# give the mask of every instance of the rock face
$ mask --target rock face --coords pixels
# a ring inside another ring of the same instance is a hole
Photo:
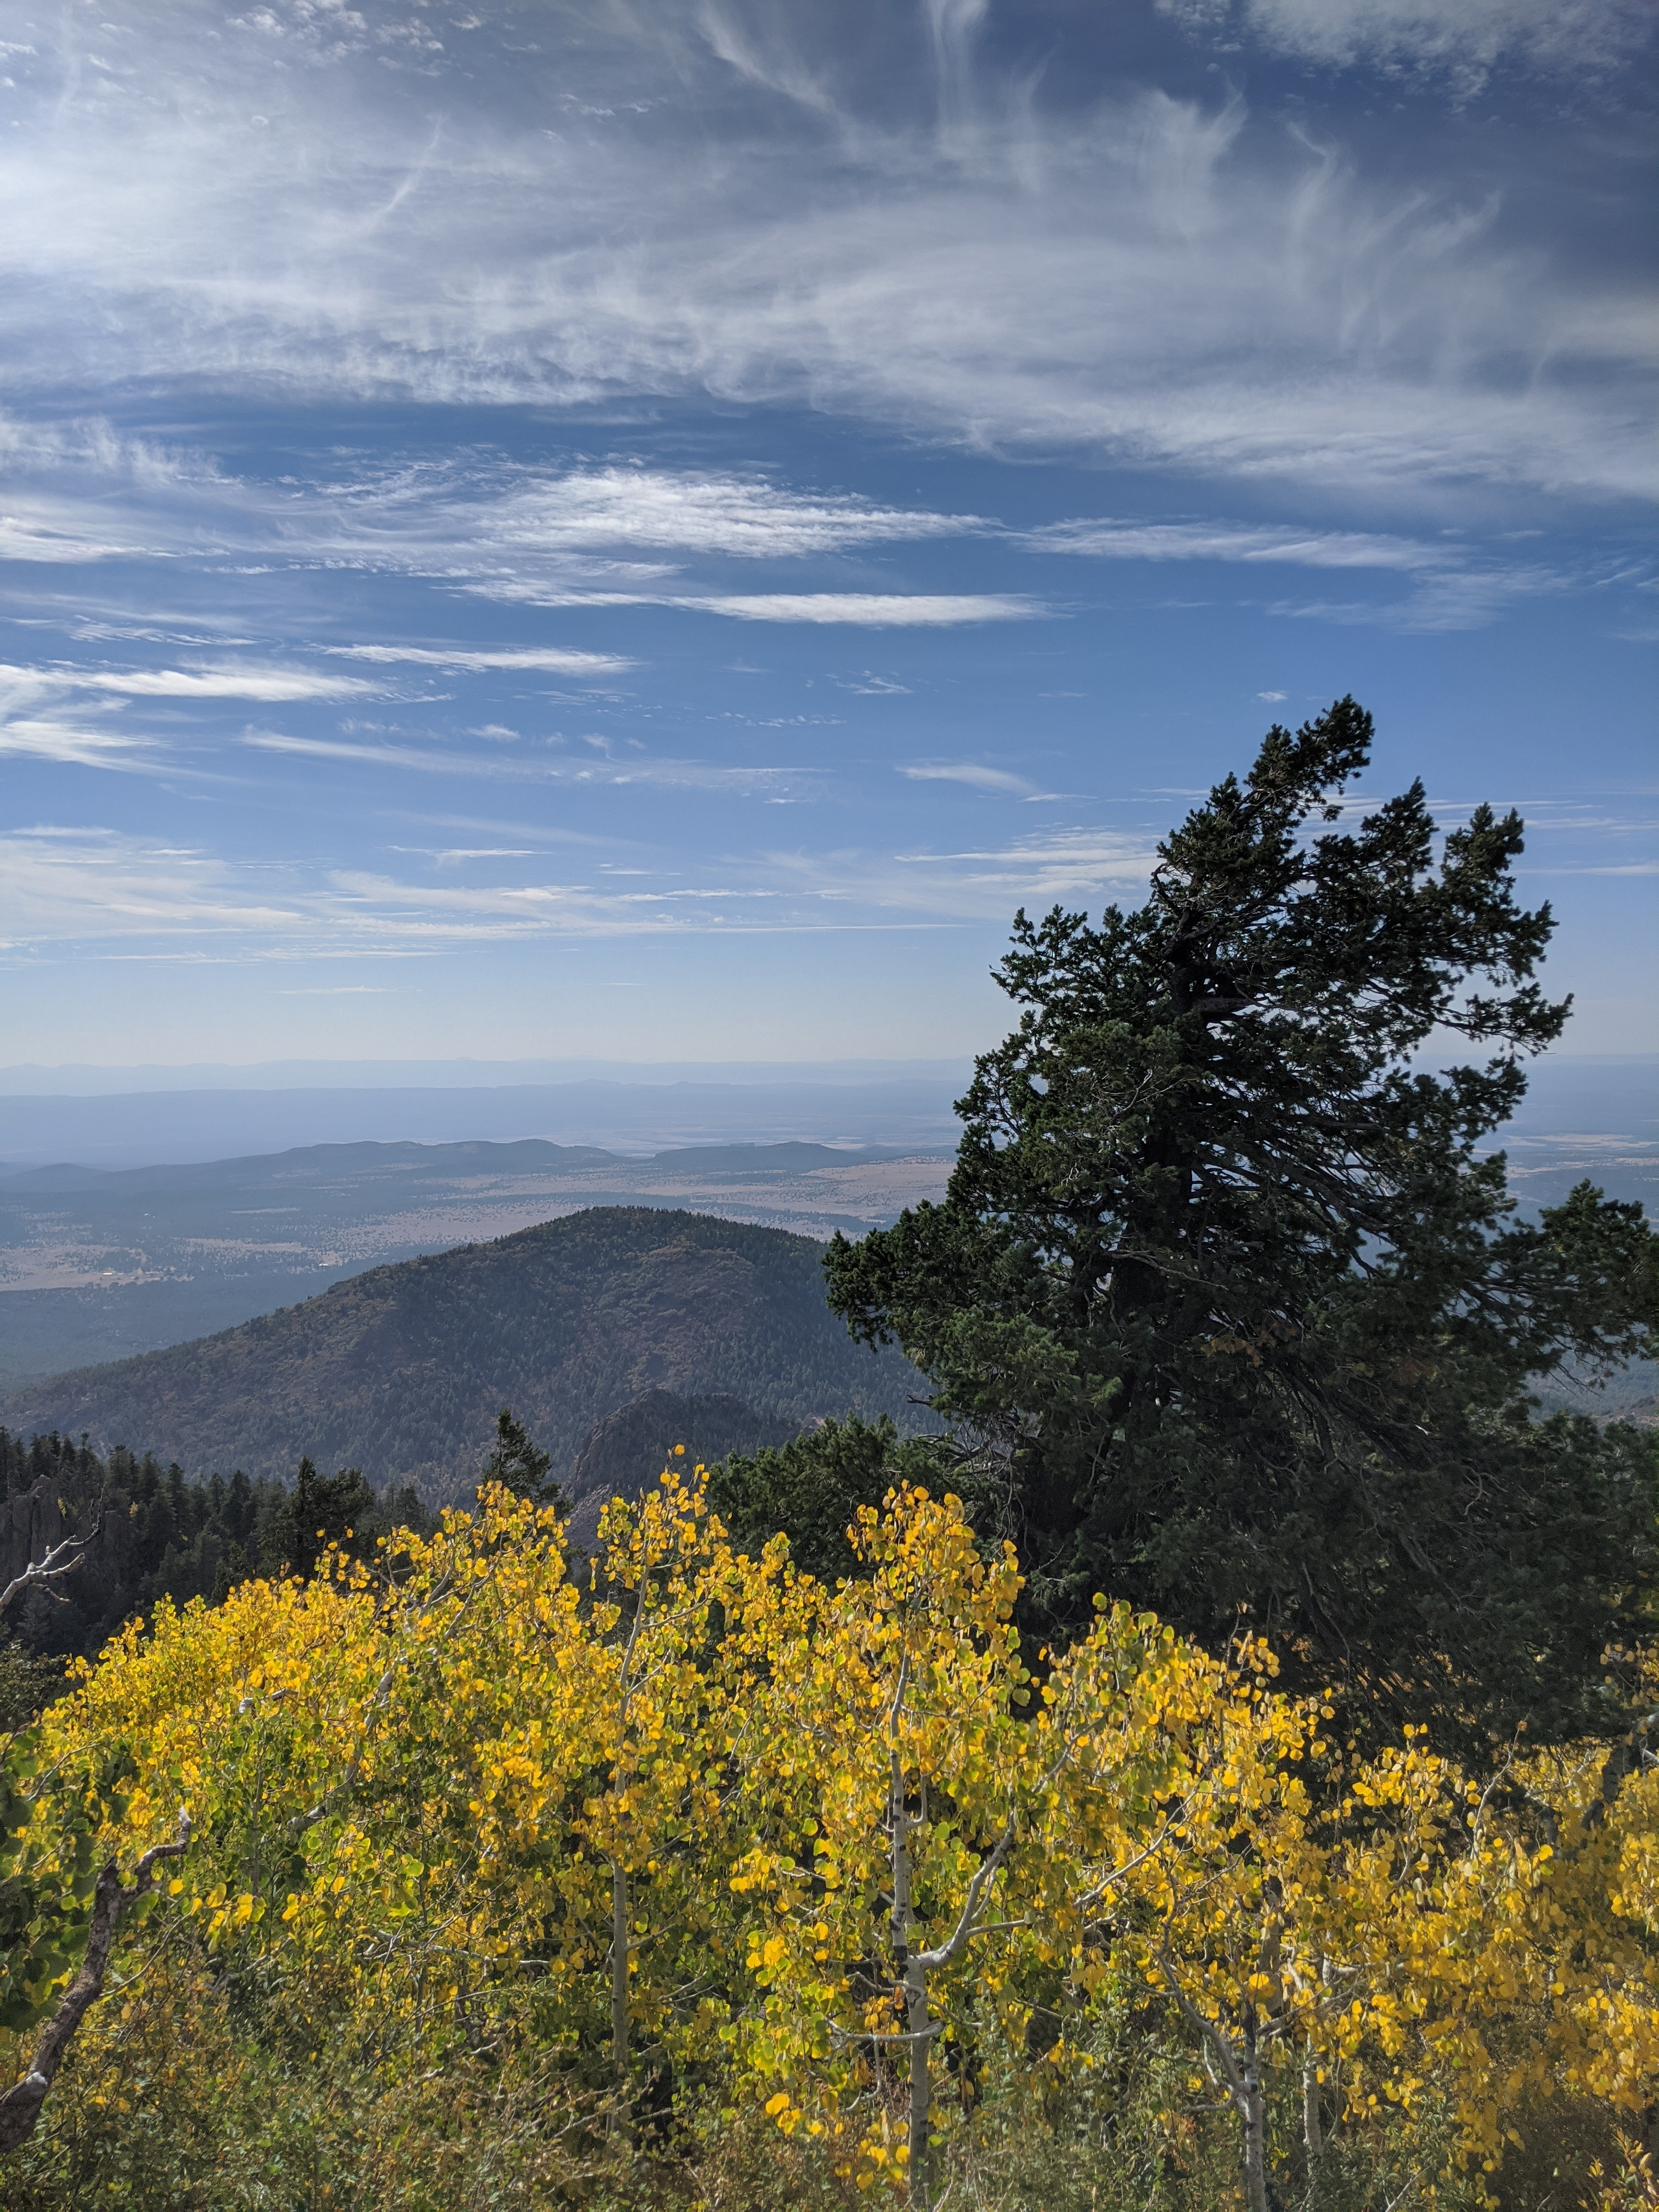
[[[591,1542],[601,1508],[613,1496],[635,1497],[655,1479],[679,1443],[686,1448],[678,1464],[689,1472],[700,1462],[711,1467],[729,1454],[786,1443],[800,1431],[800,1424],[762,1413],[737,1398],[724,1395],[687,1395],[660,1389],[648,1391],[593,1425],[584,1443],[562,1486],[573,1509],[572,1534],[581,1543]]]
[[[510,1406],[561,1470],[570,1468],[596,1425],[652,1392],[732,1401],[793,1434],[824,1415],[890,1413],[907,1431],[928,1422],[915,1404],[926,1385],[896,1351],[875,1355],[853,1343],[825,1304],[818,1243],[769,1228],[652,1208],[603,1207],[574,1213],[501,1239],[371,1270],[298,1305],[205,1339],[28,1387],[0,1403],[0,1423],[15,1432],[88,1433],[94,1450],[125,1444],[201,1477],[236,1469],[289,1481],[302,1453],[325,1470],[355,1465],[374,1486],[413,1481],[433,1504],[468,1497],[489,1454],[499,1409]],[[650,1456],[663,1443],[647,1415]],[[732,1441],[754,1442],[757,1432],[743,1424]]]

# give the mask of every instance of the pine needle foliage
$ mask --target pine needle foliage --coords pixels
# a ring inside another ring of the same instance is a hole
[[[1368,811],[1349,795],[1370,763],[1371,718],[1347,697],[1295,732],[1275,726],[1245,777],[1227,776],[1163,843],[1143,906],[1018,920],[998,980],[1021,1011],[1015,1031],[978,1060],[948,1196],[828,1255],[830,1300],[863,1340],[896,1343],[925,1370],[963,1450],[957,1481],[1026,1562],[1026,1620],[1050,1633],[1075,1631],[1097,1589],[1158,1611],[1218,1649],[1245,1618],[1306,1681],[1346,1681],[1366,1720],[1431,1721],[1447,1742],[1582,1730],[1606,1693],[1601,1652],[1638,1625],[1656,1563],[1652,1440],[1578,1419],[1536,1419],[1532,1379],[1569,1361],[1591,1370],[1642,1350],[1654,1317],[1655,1243],[1638,1206],[1609,1202],[1587,1183],[1535,1221],[1521,1219],[1489,1139],[1523,1096],[1525,1060],[1559,1037],[1570,1010],[1537,981],[1553,918],[1516,896],[1522,823],[1485,806],[1441,836],[1419,783]]]

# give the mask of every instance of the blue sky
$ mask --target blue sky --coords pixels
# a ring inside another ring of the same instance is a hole
[[[1262,732],[1352,690],[1378,717],[1377,796],[1420,773],[1445,820],[1486,797],[1528,816],[1526,888],[1562,917],[1549,981],[1579,997],[1569,1050],[1656,1049],[1654,651],[1651,16],[1626,0],[1201,0],[536,5],[0,0],[0,950],[9,1063],[598,1058],[660,1061],[953,1056],[988,1045],[1006,1024],[988,974],[1014,908],[1139,897],[1158,834]]]

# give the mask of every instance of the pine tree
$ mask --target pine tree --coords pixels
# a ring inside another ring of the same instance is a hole
[[[1598,1694],[1603,1647],[1632,1625],[1656,1559],[1653,1453],[1635,1431],[1535,1415],[1528,1380],[1564,1362],[1609,1363],[1641,1348],[1652,1311],[1655,1244],[1641,1212],[1583,1185],[1534,1223],[1518,1219],[1501,1157],[1479,1149],[1523,1096],[1522,1061],[1559,1036],[1569,1012],[1534,981],[1553,923],[1514,895],[1522,823],[1483,805],[1439,845],[1420,782],[1357,821],[1341,795],[1369,763],[1372,720],[1348,697],[1295,733],[1275,726],[1243,782],[1229,775],[1164,843],[1143,907],[1018,920],[998,980],[1023,1012],[1014,1034],[982,1059],[959,1109],[966,1127],[946,1197],[853,1244],[838,1236],[827,1258],[831,1303],[869,1343],[896,1340],[924,1369],[964,1454],[960,1487],[975,1483],[1028,1563],[1030,1616],[1051,1632],[1080,1625],[1097,1589],[1152,1607],[1215,1644],[1248,1619],[1304,1678],[1342,1677],[1367,1689],[1372,1711],[1435,1717],[1443,1730],[1583,1728]],[[1475,1057],[1429,1072],[1447,1046]]]

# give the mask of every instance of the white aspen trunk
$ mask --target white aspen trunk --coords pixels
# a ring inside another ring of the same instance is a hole
[[[629,1980],[629,1899],[627,1875],[619,1861],[611,1860],[611,1914],[612,1931],[610,1959],[611,1991],[611,2055],[619,2103],[617,2131],[625,2138],[629,2133],[630,2079]]]
[[[931,2089],[926,1966],[913,1945],[915,1925],[909,1832],[912,1825],[906,1800],[903,1772],[896,1750],[891,1755],[890,1790],[892,1878],[891,1936],[896,1964],[904,1993],[908,2075],[908,2201],[915,2212],[931,2212],[927,2162]]]
[[[1260,2057],[1254,2033],[1247,2030],[1239,2071],[1241,2093],[1237,2100],[1244,2133],[1244,2179],[1249,2212],[1269,2212],[1267,2181],[1265,2135],[1265,2099]]]
[[[631,2078],[629,2042],[629,1898],[627,1874],[619,1859],[611,1858],[612,1895],[612,1929],[610,1958],[612,2063],[619,2101],[615,2129],[625,2142],[631,2132]],[[642,1572],[619,1675],[619,1755],[616,1771],[620,1771],[622,1747],[625,1747],[629,1721],[635,1655],[647,1610],[648,1579]]]
[[[1270,2212],[1266,2161],[1266,2103],[1257,2019],[1252,2007],[1246,2009],[1237,2046],[1223,2027],[1202,2015],[1183,1990],[1168,1955],[1160,1954],[1159,1962],[1169,1990],[1187,2021],[1214,2062],[1208,2069],[1239,2118],[1243,2137],[1243,2173],[1247,2212]]]
[[[180,1811],[178,1842],[151,1846],[137,1863],[131,1887],[122,1887],[117,1862],[112,1858],[100,1871],[95,1887],[87,1946],[82,1960],[38,2041],[27,2074],[0,2098],[0,2154],[16,2149],[32,2136],[43,2105],[86,2013],[100,1996],[120,1922],[127,1910],[155,1890],[159,1881],[155,1870],[161,1863],[185,1855],[192,1832],[188,1812]]]
[[[908,2201],[915,2212],[931,2212],[930,2141],[931,2079],[931,2036],[929,2033],[927,1971],[919,1956],[912,1952],[907,1960],[905,1979],[907,2026],[910,2058],[908,2092]]]
[[[1314,2051],[1310,2048],[1304,2057],[1302,2077],[1304,2145],[1310,2171],[1322,2155],[1324,2141],[1320,2107],[1320,2088],[1317,2063]]]

